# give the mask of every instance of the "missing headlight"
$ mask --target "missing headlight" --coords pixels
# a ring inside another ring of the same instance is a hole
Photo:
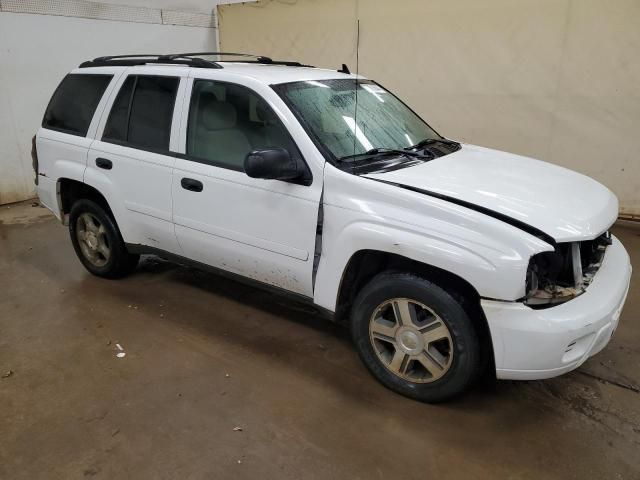
[[[580,242],[564,243],[558,244],[555,251],[537,254],[531,258],[526,277],[526,294],[524,302],[532,308],[546,308],[563,303],[576,297],[583,293],[591,282],[600,266],[607,246],[611,244],[611,238],[609,231],[593,240]]]

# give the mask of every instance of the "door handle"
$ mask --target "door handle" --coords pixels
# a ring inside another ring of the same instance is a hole
[[[197,180],[189,178],[182,178],[181,181],[181,185],[184,189],[195,192],[201,192],[203,189],[203,183]]]
[[[113,165],[112,161],[104,158],[96,158],[95,162],[97,167],[108,170],[112,169]]]

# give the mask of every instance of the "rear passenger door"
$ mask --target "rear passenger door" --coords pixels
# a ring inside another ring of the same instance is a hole
[[[180,90],[182,71],[168,67],[166,73],[159,74],[157,68],[146,70],[142,68],[132,69],[120,79],[120,89],[113,95],[111,108],[107,109],[98,131],[98,135],[89,152],[85,181],[102,191],[110,191],[109,203],[114,212],[126,243],[144,245],[175,253],[180,253],[173,226],[171,192],[172,170],[175,159],[171,152],[171,141],[177,141],[177,127],[180,112],[175,106]]]
[[[293,155],[302,158],[300,151],[273,107],[262,95],[244,85],[214,80],[196,79],[187,87],[182,122],[180,151],[185,153],[176,159],[173,182],[174,218],[176,233],[186,257],[303,295],[312,296],[314,253],[319,204],[322,187],[321,174],[310,185],[251,178],[245,174],[243,166],[245,156],[252,150],[267,147],[284,147]],[[276,103],[278,98],[268,97]],[[281,110],[287,107],[277,104]]]
[[[89,146],[93,140],[100,115],[95,113],[103,111],[109,92],[115,84],[114,77],[118,78],[121,72],[111,68],[85,69],[81,73],[74,72],[66,76],[55,91],[46,109],[41,128],[36,136],[37,154],[34,166],[37,173],[36,181],[39,198],[44,205],[53,211],[56,216],[60,216],[58,205],[58,178],[64,178],[79,181],[83,180]]]

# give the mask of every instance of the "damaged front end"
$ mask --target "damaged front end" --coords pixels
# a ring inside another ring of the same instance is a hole
[[[585,292],[601,265],[606,249],[612,242],[610,232],[607,232],[592,240],[557,244],[554,252],[543,252],[532,257],[529,264],[526,280],[526,294],[524,303],[530,307],[536,309],[546,308],[566,302],[580,295]]]

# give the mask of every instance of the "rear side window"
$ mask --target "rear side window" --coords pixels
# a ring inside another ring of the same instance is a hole
[[[68,74],[58,87],[52,97],[46,110],[42,124],[44,128],[55,130],[75,135],[86,136],[91,121],[98,104],[113,75],[75,74]]]
[[[103,135],[103,140],[108,142],[121,143],[137,148],[165,151],[169,149],[170,134],[173,112],[180,79],[176,77],[144,76],[129,76],[123,85],[112,107]]]

